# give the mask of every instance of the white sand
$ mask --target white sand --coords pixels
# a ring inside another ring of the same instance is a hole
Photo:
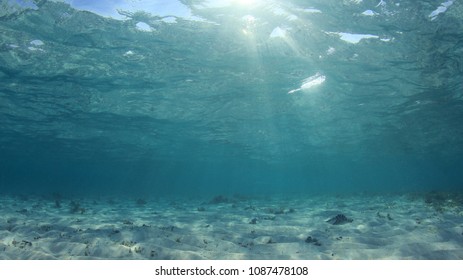
[[[85,211],[81,213],[70,213],[70,199],[61,200],[61,208],[56,208],[54,200],[34,197],[22,198],[0,195],[0,259],[463,259],[463,206],[447,204],[442,210],[424,202],[424,198],[405,195],[376,196],[358,195],[354,196],[327,196],[291,198],[273,197],[239,199],[233,198],[233,202],[207,204],[208,200],[148,200],[146,205],[137,205],[134,200],[116,200],[111,203],[106,199],[83,199],[77,200]],[[333,225],[325,221],[340,213],[354,220],[351,224]],[[319,244],[305,242],[308,236],[317,239]]]

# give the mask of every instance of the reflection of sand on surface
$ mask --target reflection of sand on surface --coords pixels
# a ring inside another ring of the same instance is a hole
[[[21,198],[6,196],[0,197],[0,259],[7,259],[319,259],[463,259],[463,205],[436,206],[425,199],[404,195],[398,196],[361,196],[331,197],[325,196],[302,198],[255,198],[221,197],[212,201],[190,200],[178,201],[154,200],[141,203],[132,201],[84,200],[78,200],[78,211],[71,211],[71,200],[62,200],[59,209],[54,201],[35,197]],[[341,213],[354,221],[341,225],[333,225],[325,221]]]

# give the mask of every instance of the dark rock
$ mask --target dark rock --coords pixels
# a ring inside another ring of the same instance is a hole
[[[322,245],[318,240],[317,238],[314,238],[310,236],[308,236],[305,241],[306,243],[310,243],[315,245],[316,246],[320,246]]]
[[[143,199],[140,198],[136,200],[136,204],[139,206],[143,206],[147,204],[147,201]]]
[[[384,219],[386,219],[390,221],[393,220],[393,219],[389,213],[388,213],[385,215],[380,212],[377,212],[377,217]]]
[[[55,208],[61,208],[62,195],[60,193],[54,192],[53,194],[52,192],[52,197],[54,201],[55,205]]]
[[[18,247],[22,249],[26,247],[30,247],[32,246],[32,242],[24,240],[23,240],[20,242],[14,240],[13,239],[12,244],[14,247]]]
[[[312,236],[308,236],[305,241],[307,243],[311,243],[317,241],[317,239],[315,238],[310,237]]]
[[[175,228],[174,226],[164,226],[160,227],[160,229],[165,231],[169,231],[173,232]]]
[[[432,207],[438,212],[443,212],[463,206],[463,196],[461,193],[449,192],[432,191],[425,194],[424,198],[424,202],[428,205]]]
[[[137,242],[129,240],[124,240],[119,244],[123,245],[121,246],[132,247],[136,245],[137,243]]]
[[[250,224],[257,224],[257,218],[253,218],[249,223]]]
[[[213,204],[228,203],[232,201],[228,198],[224,196],[220,195],[216,196],[209,202],[209,204]]]
[[[348,218],[343,214],[339,214],[334,217],[326,221],[327,222],[333,225],[340,225],[353,222],[353,219]]]
[[[85,208],[81,207],[80,203],[76,201],[71,201],[70,204],[70,213],[75,214],[77,213],[84,214],[86,210]]]

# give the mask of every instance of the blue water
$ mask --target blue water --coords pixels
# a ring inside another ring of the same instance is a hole
[[[44,194],[58,192],[66,194],[158,195],[208,195],[240,193],[317,193],[406,192],[461,190],[463,185],[463,7],[462,1],[337,1],[257,1],[247,4],[230,1],[162,1],[141,6],[105,1],[93,6],[86,1],[72,1],[72,5],[50,1],[22,1],[2,0],[0,12],[0,192]],[[119,15],[114,3],[122,5]]]

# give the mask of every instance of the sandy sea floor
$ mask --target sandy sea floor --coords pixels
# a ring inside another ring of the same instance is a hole
[[[36,197],[0,196],[0,259],[311,259],[463,259],[463,205],[460,199],[451,194],[429,193],[423,194],[333,196],[263,197],[220,196],[203,200],[171,199],[124,200],[104,198],[94,199],[46,198]],[[342,213],[346,218],[343,224],[333,224],[326,221]]]

